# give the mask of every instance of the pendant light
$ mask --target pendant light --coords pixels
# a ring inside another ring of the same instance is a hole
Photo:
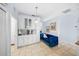
[[[36,16],[35,23],[38,23],[37,17],[37,13],[38,7],[36,5],[35,9],[36,13],[35,11],[35,18]]]

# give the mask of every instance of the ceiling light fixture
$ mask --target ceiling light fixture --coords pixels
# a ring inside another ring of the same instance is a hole
[[[35,9],[36,11],[35,16],[37,16],[37,11],[38,7],[36,5]]]
[[[37,19],[35,22],[36,23],[38,23]]]
[[[35,18],[35,23],[38,23],[37,16],[37,11],[38,7],[36,5],[35,10],[35,14],[36,20]]]

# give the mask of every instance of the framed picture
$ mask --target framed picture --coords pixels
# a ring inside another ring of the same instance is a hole
[[[51,31],[52,30],[56,31],[56,22],[54,22],[50,24]]]
[[[50,30],[50,26],[46,26],[46,32],[49,32]]]

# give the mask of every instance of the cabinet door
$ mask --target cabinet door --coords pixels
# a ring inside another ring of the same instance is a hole
[[[18,44],[19,48],[21,46],[23,46],[23,38],[22,37],[18,37]]]
[[[36,40],[36,36],[34,35],[30,35],[29,40],[29,44],[32,44],[38,42]]]
[[[29,38],[30,37],[26,36],[24,38],[24,45],[28,45],[28,42]]]
[[[34,37],[33,40],[34,44],[35,43],[40,41],[37,35],[32,36]]]
[[[29,41],[28,39],[29,43],[30,44],[34,42],[32,41],[34,37],[31,35],[29,35]]]

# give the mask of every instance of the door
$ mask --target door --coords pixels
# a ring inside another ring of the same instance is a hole
[[[79,19],[78,17],[76,29],[77,31],[77,41],[79,41]]]
[[[76,22],[75,29],[77,35],[77,39],[75,41],[78,46],[79,44],[79,17]]]
[[[0,7],[0,56],[4,56],[9,55],[10,52],[8,51],[10,51],[8,47],[9,47],[8,43],[8,39],[10,39],[8,35],[10,32],[8,26],[8,23],[9,25],[11,24],[7,22],[9,22],[9,20],[7,20],[7,16],[6,18],[7,12],[5,10]]]

